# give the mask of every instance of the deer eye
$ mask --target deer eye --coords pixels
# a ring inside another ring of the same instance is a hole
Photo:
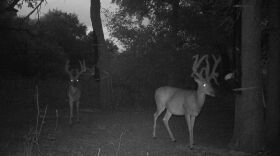
[[[73,82],[73,79],[69,80],[72,82]]]
[[[79,82],[78,78],[76,81]]]
[[[204,83],[203,86],[204,87],[206,87],[208,85]]]

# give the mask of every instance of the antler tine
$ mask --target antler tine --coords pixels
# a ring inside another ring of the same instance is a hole
[[[206,65],[204,69],[205,69],[205,79],[210,82],[210,79],[209,75],[210,71],[210,67],[209,58],[207,54],[206,60],[205,58]]]
[[[65,65],[65,69],[66,73],[71,74],[71,71],[69,69],[69,65],[70,61],[68,60],[67,60]]]
[[[216,72],[217,67],[218,65],[221,61],[221,56],[216,57],[215,55],[212,55],[212,57],[214,61],[214,63],[212,71],[210,75],[208,75],[209,82],[212,78],[216,84],[219,85],[218,81],[217,80],[218,75],[219,77],[219,73]]]
[[[79,75],[84,72],[86,72],[87,69],[86,66],[84,58],[82,62],[79,60],[79,62],[81,69],[79,73]]]
[[[193,73],[192,71],[191,76],[192,77],[194,77],[195,72],[197,72],[197,68],[199,68],[195,65],[197,64],[199,55],[198,54],[194,56],[193,55],[194,62],[192,68]]]
[[[198,71],[197,71],[200,65],[204,59],[208,57],[207,55],[203,55],[199,60],[199,55],[196,55],[192,57],[195,59],[195,60],[193,64],[192,71],[193,69],[193,73],[191,75],[192,77],[196,77],[195,76],[199,78],[200,79],[204,79],[202,75],[202,74],[205,69],[202,68],[199,73]]]

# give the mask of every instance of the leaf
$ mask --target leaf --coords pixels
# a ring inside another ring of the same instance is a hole
[[[32,2],[28,2],[28,6],[29,8],[33,8],[34,10],[34,6]]]

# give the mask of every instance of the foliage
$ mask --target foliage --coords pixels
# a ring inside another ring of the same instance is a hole
[[[150,91],[152,95],[154,89],[162,85],[171,85],[183,88],[187,87],[190,88],[196,87],[189,75],[190,75],[192,63],[192,55],[199,54],[212,53],[226,55],[226,51],[220,51],[216,45],[223,44],[229,44],[231,41],[232,28],[235,20],[232,15],[233,8],[231,6],[234,1],[217,0],[219,1],[187,0],[146,0],[142,1],[132,0],[113,0],[120,8],[115,12],[105,11],[105,16],[109,19],[106,25],[110,32],[111,37],[117,38],[126,50],[110,62],[115,65],[111,72],[119,79],[115,81],[115,86],[124,86],[121,88],[127,88],[127,94],[135,94],[131,97],[139,97],[138,101],[145,98],[141,96]],[[145,99],[153,99],[151,96]]]
[[[18,8],[20,8],[21,9],[24,4],[27,4],[27,7],[34,9],[40,2],[41,1],[43,0],[14,0],[12,1],[18,1],[18,3],[16,4]],[[44,0],[42,1],[44,1],[47,2]]]
[[[18,9],[22,9],[22,7],[25,3],[27,6],[27,7],[32,9],[32,11],[25,17],[27,18],[37,10],[38,12],[36,13],[39,13],[39,11],[43,2],[48,2],[45,0],[1,0],[0,3],[0,16],[9,14],[14,11],[16,11],[18,10],[14,8],[17,7]]]
[[[45,39],[53,42],[58,44],[59,46],[63,48],[65,53],[71,56],[71,54],[74,55],[78,51],[82,51],[86,49],[82,47],[84,46],[83,41],[86,36],[86,26],[80,23],[77,17],[77,15],[69,13],[65,13],[61,11],[57,10],[52,10],[42,17],[39,24],[37,26],[38,30],[38,34],[45,38]]]
[[[213,1],[208,1],[198,0],[194,1],[184,0],[180,1],[178,0],[172,1],[168,0],[160,1],[155,0],[151,1],[138,1],[134,0],[130,1],[124,0],[116,0],[112,2],[114,2],[120,6],[119,12],[113,17],[112,24],[116,23],[115,30],[117,31],[122,30],[119,25],[124,26],[121,28],[125,29],[125,25],[129,31],[130,29],[126,26],[129,24],[135,27],[136,23],[138,23],[138,28],[142,24],[143,20],[148,20],[149,24],[154,28],[155,33],[159,33],[163,30],[165,30],[165,35],[170,37],[175,35],[176,39],[173,37],[172,40],[179,42],[174,45],[180,46],[191,41],[196,40],[195,42],[203,45],[207,45],[222,41],[229,36],[223,31],[228,29],[229,25],[233,25],[233,20],[230,15],[231,8],[230,6],[232,2],[227,1],[223,0]],[[113,19],[120,19],[118,20]]]
[[[86,26],[80,23],[76,15],[75,14],[67,13],[57,10],[50,11],[38,21],[36,20],[29,20],[29,22],[23,22],[21,18],[16,18],[12,21],[12,25],[16,28],[6,32],[6,35],[1,36],[1,47],[3,46],[1,55],[3,60],[1,60],[5,66],[1,72],[1,75],[20,75],[24,76],[45,78],[50,77],[63,77],[63,68],[66,57],[70,58],[74,58],[74,62],[82,58],[84,53],[91,53],[90,49],[87,48],[91,46],[90,40],[87,41]]]

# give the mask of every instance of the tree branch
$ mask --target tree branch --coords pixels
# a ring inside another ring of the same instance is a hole
[[[20,0],[13,0],[13,2],[5,9],[7,10],[12,9],[17,5]]]
[[[38,9],[45,0],[41,0],[39,4],[23,19],[26,19],[30,17],[35,11],[36,10]]]
[[[7,29],[9,29],[13,31],[25,32],[31,36],[34,37],[37,35],[33,33],[28,29],[18,28],[14,27],[10,27]]]

